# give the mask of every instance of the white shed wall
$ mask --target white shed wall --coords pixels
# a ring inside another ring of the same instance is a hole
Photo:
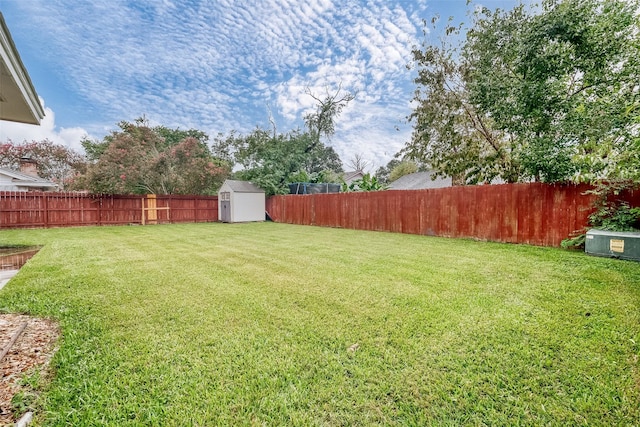
[[[231,193],[231,218],[232,222],[240,222],[261,221],[265,221],[265,197],[264,193]]]

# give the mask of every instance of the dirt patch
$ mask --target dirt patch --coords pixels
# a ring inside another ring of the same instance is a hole
[[[0,425],[9,425],[21,417],[23,413],[14,413],[12,402],[13,396],[20,392],[33,392],[28,385],[22,384],[22,378],[36,371],[40,372],[41,378],[46,378],[48,374],[48,368],[51,358],[55,351],[57,339],[60,335],[58,325],[51,320],[31,317],[26,315],[14,314],[0,314],[0,356],[26,322],[26,326],[15,341],[8,352],[0,362]]]

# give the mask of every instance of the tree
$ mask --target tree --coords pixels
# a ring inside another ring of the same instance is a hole
[[[109,146],[109,142],[105,140],[101,141],[92,139],[85,135],[80,142],[84,150],[86,157],[88,161],[93,162],[97,161],[104,153]]]
[[[389,177],[390,173],[395,167],[401,163],[401,160],[398,159],[399,153],[391,160],[384,166],[380,166],[376,171],[374,175],[378,181],[384,184],[388,184],[390,182]]]
[[[38,175],[42,178],[49,180],[58,184],[60,190],[67,190],[72,188],[74,180],[76,176],[85,172],[86,168],[86,158],[79,153],[63,145],[56,144],[46,139],[41,141],[24,142],[21,144],[17,144],[8,139],[6,143],[0,145],[0,167],[16,170],[20,169],[20,160],[25,157],[37,161]]]
[[[162,140],[158,140],[157,150],[164,151],[177,145],[187,138],[195,138],[204,149],[208,149],[208,143],[209,137],[206,133],[196,129],[185,130],[168,128],[164,126],[161,125],[151,128]],[[113,133],[106,136],[102,141],[98,140],[93,140],[87,137],[83,138],[81,142],[87,157],[91,161],[96,161],[104,154],[117,133]],[[141,117],[134,120],[134,124],[149,128],[148,120],[145,117]],[[131,124],[123,120],[117,125],[122,129],[127,127]]]
[[[528,13],[522,5],[506,12],[481,9],[476,12],[474,26],[467,34],[464,56],[468,69],[466,79],[471,101],[481,113],[492,118],[494,128],[510,136],[519,149],[522,166],[527,176],[543,181],[588,180],[617,177],[622,173],[617,164],[633,148],[638,104],[637,84],[640,73],[638,43],[638,1],[602,0],[576,0],[554,1],[544,1],[540,14]]]
[[[224,179],[230,172],[230,166],[225,162],[214,157],[205,143],[208,137],[199,131],[187,131],[173,130],[163,127],[149,128],[144,120],[140,119],[133,123],[124,121],[119,124],[120,130],[112,132],[101,141],[85,143],[85,149],[89,146],[92,150],[91,157],[99,156],[89,167],[85,179],[86,187],[94,193],[124,194],[215,194]]]
[[[356,96],[348,92],[343,94],[341,84],[335,93],[330,93],[328,89],[324,98],[321,98],[314,94],[307,87],[306,94],[312,97],[316,102],[316,107],[315,111],[304,116],[304,120],[309,134],[316,143],[320,142],[320,137],[331,138],[335,132],[335,121],[342,111]]]
[[[412,158],[428,163],[438,174],[461,178],[468,183],[488,181],[497,176],[508,182],[533,179],[543,181],[588,180],[626,176],[632,167],[637,171],[638,146],[637,139],[638,107],[637,83],[639,74],[638,0],[568,0],[562,1],[546,0],[539,9],[526,9],[522,4],[509,11],[476,8],[473,25],[466,33],[466,39],[457,49],[444,40],[440,46],[424,44],[422,49],[414,49],[414,58],[418,71],[416,97],[417,107],[409,118],[414,122],[413,137],[403,152]],[[445,31],[447,36],[459,34],[461,28],[448,25]]]
[[[251,181],[265,190],[267,194],[278,194],[287,192],[286,184],[302,172],[307,176],[330,172],[342,172],[342,163],[333,148],[318,141],[308,132],[293,131],[283,134],[274,134],[259,127],[252,132],[246,135],[239,135],[234,132],[225,137],[219,135],[214,142],[214,151],[220,155],[233,158],[233,163],[241,168],[235,175],[240,179]]]
[[[460,27],[455,27],[448,23],[445,29],[445,37],[439,46],[424,43],[422,49],[413,49],[413,58],[418,74],[414,81],[417,86],[414,97],[417,106],[408,119],[414,123],[414,127],[411,140],[400,153],[410,159],[428,165],[435,171],[434,175],[444,177],[451,176],[456,184],[488,182],[498,176],[508,182],[516,182],[522,178],[521,170],[516,154],[516,149],[507,135],[494,129],[490,116],[481,113],[471,101],[467,85],[468,65],[459,58],[459,51],[448,38],[459,35]],[[439,19],[435,18],[430,22],[434,30]],[[428,32],[425,21],[425,37]]]
[[[341,161],[334,149],[321,141],[321,137],[329,138],[335,133],[335,120],[344,108],[355,96],[349,93],[343,94],[340,86],[334,94],[327,91],[326,98],[320,98],[307,90],[307,94],[317,101],[315,111],[304,116],[306,131],[295,130],[285,133],[277,133],[272,121],[273,132],[258,128],[244,136],[232,131],[228,136],[218,135],[213,144],[213,152],[221,158],[228,159],[236,166],[240,168],[235,174],[237,178],[251,181],[265,190],[267,195],[286,193],[288,190],[286,184],[302,176],[308,177],[321,175],[331,176],[343,171]]]
[[[406,160],[396,165],[391,171],[388,178],[390,183],[391,182],[395,181],[403,176],[414,173],[418,171],[418,165],[414,161]]]
[[[133,124],[124,121],[119,123],[120,131],[114,131],[99,143],[104,149],[95,163],[89,167],[87,177],[88,186],[89,190],[95,193],[120,194],[167,194],[166,181],[169,177],[164,175],[159,167],[155,167],[160,159],[160,153],[158,147],[161,143],[160,136],[141,123]]]
[[[176,129],[172,129],[161,125],[153,128],[153,130],[163,138],[165,147],[170,147],[178,145],[183,141],[188,138],[194,139],[198,144],[206,148],[210,137],[204,132],[196,129],[182,130],[178,128]]]
[[[188,136],[175,145],[169,146],[161,154],[156,162],[167,175],[167,187],[169,194],[215,194],[231,171],[228,165],[212,157],[207,147],[198,138]]]
[[[370,166],[371,166],[371,162],[367,161],[364,157],[364,155],[360,153],[356,153],[348,162],[347,166],[351,168],[352,170],[357,171],[362,171],[362,172]]]

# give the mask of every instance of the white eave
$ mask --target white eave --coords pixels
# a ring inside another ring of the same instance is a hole
[[[4,120],[39,125],[44,116],[44,111],[34,87],[24,66],[3,17],[0,12],[0,120]]]
[[[45,181],[36,182],[14,181],[14,184],[19,187],[36,188],[48,188],[52,189],[58,187],[57,184]]]

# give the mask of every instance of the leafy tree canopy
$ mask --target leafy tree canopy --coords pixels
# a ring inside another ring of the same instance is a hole
[[[97,193],[122,194],[214,194],[230,172],[230,165],[223,160],[214,157],[206,143],[208,136],[202,132],[195,130],[184,131],[161,126],[150,128],[142,118],[132,123],[124,121],[119,124],[119,130],[113,132],[101,141],[83,141],[83,145],[88,154],[94,161],[89,167],[84,179],[84,185],[91,191]]]
[[[208,150],[208,145],[209,137],[206,133],[196,129],[183,130],[181,129],[173,129],[160,125],[150,129],[159,136],[157,147],[158,151],[165,151],[170,148],[177,145],[187,138],[192,138],[196,139],[199,145]],[[143,116],[134,120],[134,124],[126,121],[121,121],[118,125],[120,130],[112,132],[101,140],[95,140],[85,137],[81,142],[86,154],[87,158],[92,161],[97,161],[105,152],[114,139],[120,136],[120,132],[128,130],[135,133],[132,126],[137,126],[149,128],[147,121]]]
[[[449,39],[462,29],[448,25],[445,32],[448,36],[439,46],[424,43],[422,49],[414,49],[414,61],[418,72],[416,97],[417,106],[410,118],[414,123],[413,135],[404,152],[411,157],[429,163],[439,174],[462,177],[466,183],[489,181],[496,176],[510,182],[532,179],[553,182],[569,180],[596,180],[601,178],[638,177],[638,82],[640,67],[638,19],[639,2],[635,0],[547,0],[537,9],[527,9],[522,4],[508,11],[477,8],[473,15],[473,25],[466,33],[466,40],[455,47]]]
[[[406,160],[401,162],[394,167],[389,174],[389,182],[395,181],[403,176],[408,175],[414,173],[418,171],[418,166],[416,162],[410,160]]]
[[[214,151],[222,156],[233,159],[233,163],[240,169],[234,175],[239,179],[251,181],[265,190],[268,195],[287,193],[287,183],[296,181],[302,176],[308,177],[315,175],[342,172],[342,163],[339,157],[332,147],[326,146],[315,138],[309,132],[293,131],[283,134],[274,134],[258,127],[252,132],[246,135],[240,135],[233,132],[227,136],[219,135],[214,142]]]
[[[378,181],[384,184],[387,184],[391,182],[389,178],[391,171],[403,161],[399,159],[398,160],[397,156],[391,160],[384,166],[380,166],[376,171],[374,175]]]
[[[321,137],[331,138],[335,132],[335,121],[342,111],[348,104],[351,100],[355,99],[355,95],[349,92],[343,93],[341,84],[335,93],[331,93],[328,89],[324,98],[321,98],[312,93],[308,88],[305,92],[310,96],[316,101],[316,107],[314,112],[305,115],[304,119],[307,130],[311,137],[318,143]]]
[[[402,151],[395,154],[394,158],[391,160],[384,166],[379,167],[375,174],[375,176],[381,184],[388,184],[396,180],[405,175],[417,172],[421,172],[429,170],[428,166],[406,157],[402,157]]]
[[[251,181],[265,190],[267,195],[287,193],[287,183],[299,180],[302,176],[316,180],[321,176],[326,178],[334,176],[343,171],[342,162],[333,148],[323,143],[321,138],[329,138],[335,133],[335,121],[343,109],[355,96],[349,93],[343,93],[340,88],[335,92],[328,92],[323,99],[307,92],[317,103],[315,110],[305,116],[305,131],[295,130],[284,133],[270,132],[259,127],[247,135],[242,135],[232,132],[228,135],[218,135],[213,144],[214,153],[219,157],[226,159],[238,169],[235,175],[238,179]]]

